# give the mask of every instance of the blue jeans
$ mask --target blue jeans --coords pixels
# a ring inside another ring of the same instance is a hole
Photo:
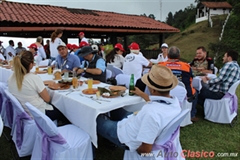
[[[191,114],[191,118],[195,117],[195,116],[197,112],[196,105],[197,107],[198,97],[198,92],[196,89],[195,98],[192,102],[192,107]]]
[[[126,145],[122,144],[119,140],[117,134],[117,125],[118,121],[114,121],[109,119],[105,119],[107,118],[103,116],[105,115],[99,115],[97,118],[97,133],[103,137],[107,139],[118,146],[119,147],[123,149],[126,149]],[[116,112],[119,111],[119,114],[120,112],[122,117],[121,119],[128,117],[126,116],[132,113],[128,112],[121,108],[122,109],[117,109]],[[120,118],[120,117],[121,116],[117,117]],[[124,113],[126,114],[123,114]]]
[[[221,92],[216,92],[210,91],[207,85],[202,85],[202,90],[201,88],[200,93],[198,97],[198,104],[202,106],[204,106],[205,99],[216,99],[214,100],[222,99],[222,98],[225,94]]]

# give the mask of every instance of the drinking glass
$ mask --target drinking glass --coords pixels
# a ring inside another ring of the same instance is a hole
[[[69,76],[69,72],[64,72],[64,80],[67,81],[68,81]]]
[[[94,79],[90,78],[88,80],[88,89],[92,89],[93,84],[93,80]]]

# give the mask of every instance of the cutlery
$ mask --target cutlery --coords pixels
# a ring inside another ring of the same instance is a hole
[[[89,98],[100,101],[111,102],[110,100],[101,99],[97,98],[96,99],[92,96],[90,97]]]
[[[102,103],[90,97],[84,95],[80,93],[79,95],[83,97],[89,98],[94,101],[100,104]]]

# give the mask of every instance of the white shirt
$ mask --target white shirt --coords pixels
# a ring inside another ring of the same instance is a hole
[[[8,80],[8,88],[10,92],[11,93],[19,100],[26,112],[27,111],[28,113],[28,110],[25,105],[26,101],[30,103],[37,108],[42,112],[45,114],[45,110],[53,110],[53,107],[49,104],[48,104],[40,97],[39,93],[41,93],[45,88],[44,84],[40,77],[39,76],[32,73],[29,73],[25,75],[22,83],[22,88],[19,92],[16,81],[15,74],[11,75],[11,76]]]
[[[117,127],[117,134],[120,142],[125,144],[129,147],[130,151],[136,151],[136,150],[142,143],[153,144],[158,136],[160,135],[160,133],[170,121],[171,121],[181,112],[181,108],[178,100],[176,97],[170,98],[159,96],[150,96],[151,102],[143,106],[143,107],[137,114],[133,114],[122,120],[118,122]],[[153,100],[163,100],[167,102],[170,102],[171,104],[156,102]]]
[[[57,57],[59,53],[57,49],[57,47],[61,44],[62,40],[61,39],[57,37],[54,41],[55,42],[51,42],[51,40],[49,45],[50,51],[50,56],[54,58],[56,58]]]
[[[134,74],[134,77],[137,79],[141,78],[142,74],[143,65],[144,66],[148,66],[150,62],[144,57],[143,56],[132,53],[128,54],[125,58],[125,60],[123,66],[123,73],[129,75]]]
[[[124,61],[125,60],[123,56],[119,54],[115,54],[114,60],[115,61],[108,64],[111,64],[121,69],[122,69]]]
[[[165,57],[165,59],[162,53],[160,53],[157,58],[158,59],[150,59],[151,62],[155,64],[159,63],[160,62],[164,62],[168,60],[168,56]]]
[[[1,54],[0,53],[0,58],[1,60],[5,60],[4,56]]]
[[[15,55],[16,57],[16,50],[12,47],[14,46],[9,45],[5,50],[4,56],[5,54],[6,58],[7,61],[12,60]],[[10,55],[7,53],[11,52],[12,54],[12,56],[8,56]]]
[[[46,54],[43,46],[39,46],[38,49],[37,54],[40,58],[42,62],[42,59],[46,59]]]
[[[84,37],[81,39],[81,42],[84,41],[87,43],[89,43],[87,39]]]

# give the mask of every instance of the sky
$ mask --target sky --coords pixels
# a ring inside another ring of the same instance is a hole
[[[196,5],[193,0],[162,0],[162,6],[161,15],[160,12],[160,0],[6,0],[9,1],[20,2],[27,3],[42,4],[58,6],[62,6],[70,8],[78,8],[95,10],[108,11],[120,13],[131,14],[139,15],[144,13],[147,15],[152,14],[156,17],[156,21],[157,20],[165,21],[167,16],[169,12],[172,12],[173,14],[181,9],[183,9],[191,4],[192,4]],[[28,45],[30,40],[24,39],[22,39],[22,44],[23,42],[23,46]],[[5,37],[0,37],[0,40],[6,42],[2,44],[4,46],[8,45],[7,41],[5,41]],[[14,39],[15,45],[19,40],[20,42],[21,39]],[[70,44],[71,43],[76,43],[77,40],[71,40]]]

